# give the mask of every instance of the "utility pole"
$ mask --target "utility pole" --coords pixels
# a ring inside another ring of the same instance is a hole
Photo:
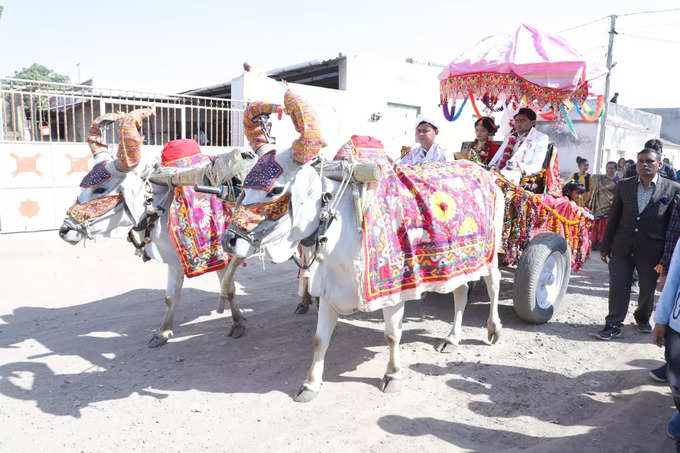
[[[599,136],[597,144],[597,148],[595,158],[595,172],[600,172],[600,168],[603,160],[604,145],[606,124],[609,107],[610,81],[611,71],[614,65],[612,63],[612,56],[614,38],[617,33],[615,27],[617,16],[611,14],[610,19],[609,42],[607,54],[607,70],[604,97],[604,111],[600,121]]]

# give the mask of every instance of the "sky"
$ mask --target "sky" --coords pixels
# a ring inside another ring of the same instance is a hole
[[[584,55],[604,66],[608,38],[609,14],[619,15],[613,53],[612,92],[619,92],[619,103],[632,107],[680,107],[680,91],[677,86],[680,67],[680,11],[654,14],[623,15],[643,11],[679,8],[679,1],[636,0],[504,1],[491,0],[479,1],[430,0],[423,2],[395,0],[286,1],[124,0],[113,2],[33,0],[0,0],[5,9],[0,19],[0,76],[10,76],[19,69],[38,62],[78,82],[78,62],[81,81],[93,77],[95,85],[100,87],[169,93],[226,82],[242,73],[242,62],[248,62],[254,69],[262,71],[315,59],[334,58],[338,53],[376,55],[446,64],[485,36],[509,30],[521,23],[534,24],[547,33],[559,34]],[[601,19],[597,22],[572,30],[567,29]]]

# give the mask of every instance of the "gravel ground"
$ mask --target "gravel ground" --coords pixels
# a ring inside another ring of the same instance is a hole
[[[626,326],[621,340],[607,343],[592,338],[606,315],[607,269],[598,259],[591,259],[580,275],[573,276],[563,311],[545,325],[529,325],[518,319],[511,306],[512,274],[504,275],[500,313],[505,330],[498,345],[485,344],[486,294],[482,287],[473,290],[464,321],[464,342],[442,355],[432,349],[437,337],[447,333],[453,312],[452,295],[434,295],[407,305],[402,344],[405,383],[401,393],[386,395],[377,390],[387,361],[380,313],[363,313],[344,318],[338,324],[326,359],[325,382],[317,400],[303,405],[291,399],[303,380],[311,360],[316,308],[305,315],[295,315],[297,283],[293,264],[275,265],[251,261],[237,275],[241,303],[248,318],[248,331],[242,339],[226,337],[228,316],[216,314],[218,283],[214,274],[187,280],[176,318],[175,338],[159,349],[147,349],[146,342],[162,319],[165,270],[159,263],[144,263],[132,255],[132,247],[121,240],[101,240],[71,247],[51,235],[5,235],[0,238],[0,267],[5,289],[0,297],[0,452],[64,451],[105,452],[118,451],[319,451],[480,452],[513,451],[548,452],[673,452],[673,442],[665,437],[665,422],[675,413],[667,386],[651,383],[646,371],[661,364],[662,351],[651,344],[651,338]]]

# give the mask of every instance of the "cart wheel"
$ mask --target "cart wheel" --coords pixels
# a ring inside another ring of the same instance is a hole
[[[560,235],[548,232],[536,235],[529,243],[522,255],[515,275],[513,293],[513,303],[515,312],[525,321],[538,324],[547,322],[559,309],[567,289],[571,273],[570,254],[566,240]]]

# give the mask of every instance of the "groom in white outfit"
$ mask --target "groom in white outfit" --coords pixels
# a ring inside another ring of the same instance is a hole
[[[521,178],[541,171],[549,143],[549,137],[535,128],[537,115],[531,108],[522,108],[514,115],[514,129],[505,140],[490,162],[489,165],[497,170],[515,184],[519,184]]]

